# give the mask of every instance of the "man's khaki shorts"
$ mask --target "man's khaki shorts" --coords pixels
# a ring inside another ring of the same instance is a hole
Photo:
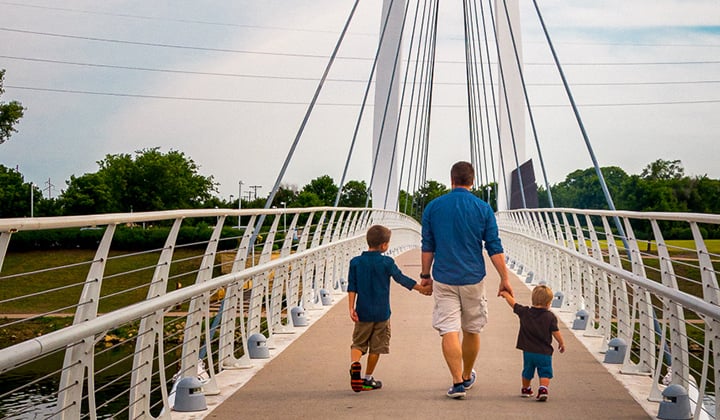
[[[442,335],[451,332],[457,332],[480,333],[487,322],[488,315],[484,281],[470,285],[455,286],[442,283],[435,280],[433,284],[434,307],[433,314],[433,327]]]

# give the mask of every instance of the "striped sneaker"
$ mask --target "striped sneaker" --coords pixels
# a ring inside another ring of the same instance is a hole
[[[536,400],[540,402],[545,402],[548,398],[548,391],[546,387],[540,387],[537,395]]]
[[[350,367],[351,387],[355,392],[359,392],[363,390],[364,381],[361,377],[361,370],[362,368],[360,362],[353,362]]]

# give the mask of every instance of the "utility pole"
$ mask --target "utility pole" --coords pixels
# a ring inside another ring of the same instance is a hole
[[[43,190],[47,190],[48,194],[48,199],[52,199],[52,188],[56,187],[51,183],[51,179],[49,177],[46,183],[45,182],[46,188]]]
[[[242,189],[243,181],[239,179],[239,186],[238,205],[238,210],[242,210]],[[237,226],[239,231],[241,225],[241,215],[238,215],[238,222]]]
[[[254,199],[257,199],[257,190],[263,187],[260,185],[251,185],[247,187],[254,190],[253,191]]]
[[[242,198],[242,188],[243,182],[241,179],[239,182],[239,192],[238,196],[239,200],[238,209],[241,210],[242,208],[241,202]],[[239,224],[238,225],[239,227]]]
[[[30,182],[30,217],[33,218],[34,216],[34,183],[32,182]]]

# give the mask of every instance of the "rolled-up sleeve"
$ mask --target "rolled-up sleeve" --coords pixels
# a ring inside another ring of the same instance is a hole
[[[432,206],[428,205],[423,213],[422,220],[421,218],[422,232],[421,230],[422,239],[421,250],[424,252],[435,252],[435,239],[433,233],[429,214],[431,210]]]
[[[491,210],[485,212],[486,224],[485,234],[483,240],[484,240],[484,244],[489,256],[499,254],[504,252],[500,238],[496,219],[494,214]]]

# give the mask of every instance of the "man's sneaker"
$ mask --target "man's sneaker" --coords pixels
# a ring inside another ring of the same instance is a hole
[[[455,399],[464,399],[466,395],[465,388],[463,384],[457,384],[459,385],[454,385],[448,389],[447,394],[446,392],[447,397]]]
[[[369,379],[365,379],[363,380],[362,389],[364,391],[368,391],[382,388],[382,382],[378,381],[373,378]]]
[[[469,379],[465,380],[463,380],[463,385],[465,390],[468,390],[472,388],[476,380],[476,372],[474,369],[471,371],[471,375]]]
[[[548,392],[547,388],[543,387],[540,387],[537,395],[536,400],[542,402],[546,401],[548,398]]]
[[[529,398],[533,397],[533,393],[532,388],[528,387],[529,388],[522,388],[521,391],[521,397],[525,398]]]
[[[351,387],[355,392],[359,392],[363,390],[363,385],[364,381],[361,377],[361,364],[358,362],[353,362],[350,367]]]

